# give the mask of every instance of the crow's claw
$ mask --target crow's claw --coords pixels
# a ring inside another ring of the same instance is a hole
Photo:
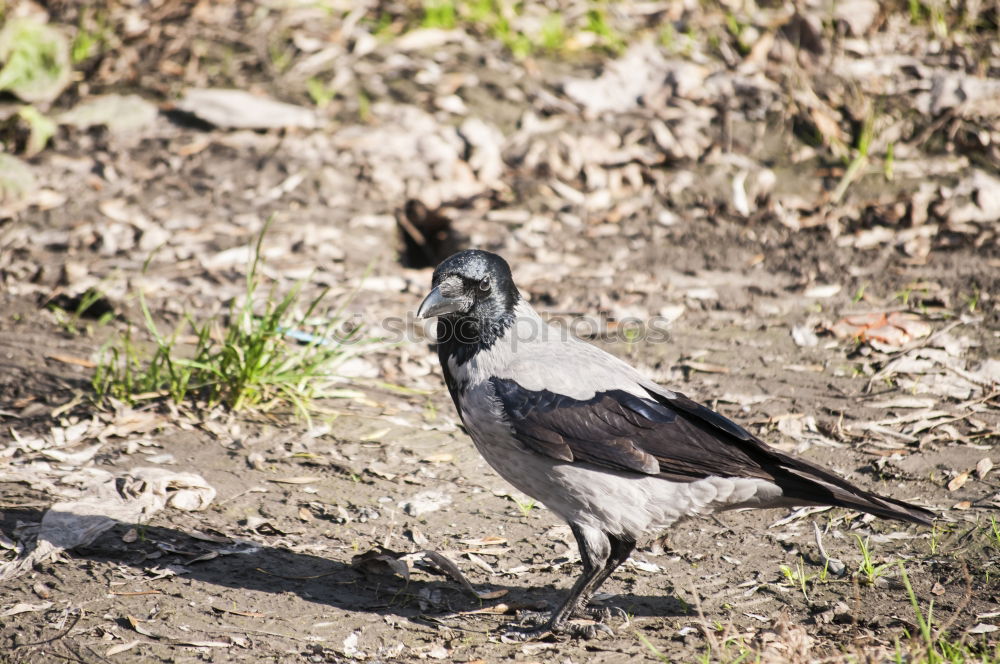
[[[608,607],[588,605],[587,606],[575,608],[568,618],[574,619],[591,620],[597,622],[608,622],[612,617],[612,610]],[[526,610],[518,613],[520,625],[539,626],[547,622],[551,617],[552,613],[548,611]]]
[[[593,639],[602,633],[614,636],[614,632],[609,626],[602,622],[589,619],[572,619],[557,625],[547,623],[540,626],[526,627],[520,625],[512,626],[501,636],[501,641],[507,643],[515,643],[546,640],[550,637],[565,635],[573,638],[588,639]]]
[[[612,616],[612,612],[610,608],[601,606],[588,605],[577,609],[571,614],[571,618],[579,618],[592,620],[599,623],[603,623],[609,621]]]
[[[508,625],[508,630],[502,634],[500,638],[501,642],[508,643],[519,643],[543,640],[554,635],[547,625],[539,627],[527,628],[517,625]]]
[[[518,612],[518,625],[525,627],[535,627],[547,624],[551,617],[551,611],[545,611],[528,610]]]
[[[566,623],[563,628],[563,632],[575,638],[588,639],[595,639],[601,632],[614,637],[614,632],[609,626],[602,622],[590,620],[573,620]]]

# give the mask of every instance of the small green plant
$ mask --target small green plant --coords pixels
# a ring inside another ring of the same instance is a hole
[[[35,155],[42,151],[56,131],[57,124],[39,111],[32,105],[24,105],[18,111],[18,117],[28,125],[28,138],[24,150],[25,156],[30,157]]]
[[[669,664],[670,661],[666,654],[661,651],[649,641],[647,637],[638,631],[634,631],[637,638],[650,652],[654,658],[665,664]]]
[[[693,25],[688,25],[684,32],[678,33],[677,29],[673,23],[668,22],[660,31],[658,35],[658,40],[660,44],[669,54],[680,56],[687,58],[691,56],[699,40],[698,34]]]
[[[393,14],[386,12],[381,12],[376,20],[372,24],[371,34],[379,40],[384,42],[389,40],[398,33],[397,25],[394,21]]]
[[[869,154],[875,135],[876,112],[874,110],[865,116],[857,138],[853,156],[849,162],[840,180],[831,195],[831,200],[836,203],[843,197],[851,183],[860,176],[869,163]]]
[[[636,349],[636,343],[640,337],[641,331],[638,326],[630,325],[623,327],[623,334],[626,343],[627,351],[630,355],[634,353]]]
[[[9,18],[6,22],[0,21],[0,91],[12,93],[26,104],[17,108],[14,116],[17,121],[27,128],[27,139],[24,146],[25,156],[32,157],[43,149],[56,130],[56,123],[41,112],[36,105],[46,105],[58,97],[72,79],[72,68],[69,41],[61,31],[43,22],[35,16]]]
[[[875,131],[876,112],[874,110],[865,116],[864,120],[857,139],[856,148],[859,156],[866,158],[869,156],[872,143],[874,139]]]
[[[915,25],[928,24],[938,38],[947,38],[949,31],[947,16],[947,3],[933,0],[922,2],[918,0],[908,0],[908,6],[910,21]]]
[[[107,47],[114,37],[112,29],[109,25],[106,11],[97,10],[89,11],[84,8],[80,14],[76,33],[72,41],[70,49],[70,56],[73,64],[79,64]]]
[[[363,123],[368,123],[371,118],[371,102],[364,90],[359,90],[357,94],[357,109],[359,121]]]
[[[436,405],[429,397],[424,404],[423,416],[426,421],[432,422],[438,419],[438,410]]]
[[[710,32],[707,36],[707,43],[710,48],[713,52],[718,53],[721,49],[721,40],[717,32]]]
[[[658,43],[669,52],[674,53],[677,43],[677,32],[675,27],[672,22],[667,22],[658,34]]]
[[[824,565],[817,578],[819,583],[825,583],[829,580],[830,566],[830,559],[826,558],[824,561]]]
[[[519,8],[515,6],[506,6],[497,0],[481,0],[472,3],[470,15],[476,21],[483,24],[488,34],[509,49],[516,59],[523,59],[530,55],[534,48],[532,41],[528,36],[512,27],[510,19],[518,16]]]
[[[56,319],[57,324],[69,335],[75,336],[81,333],[82,319],[92,307],[106,296],[98,289],[90,288],[81,295],[77,301],[76,305],[71,311],[53,303],[48,305],[48,309],[52,312]],[[111,320],[114,314],[109,311],[99,316],[98,322],[104,324]]]
[[[292,64],[294,59],[294,50],[290,44],[286,35],[281,35],[272,40],[268,47],[268,54],[271,64],[276,72],[280,74],[288,70]]]
[[[932,634],[933,606],[933,599],[931,599],[928,608],[926,619],[919,606],[919,604],[909,579],[902,561],[901,560],[898,564],[902,581],[907,592],[910,602],[915,614],[921,638],[927,649],[928,661],[938,661],[937,653],[934,647],[934,642]]]
[[[551,56],[566,55],[584,47],[616,54],[624,50],[628,42],[615,26],[609,3],[596,0],[585,1],[582,11],[569,12],[559,3],[529,3],[506,0],[422,0],[418,3],[409,3],[408,10],[389,16],[383,12],[376,17],[362,19],[375,25],[372,33],[381,39],[388,39],[418,28],[450,30],[462,30],[477,38],[486,37],[500,42],[518,60],[542,53]]]
[[[95,52],[98,41],[97,36],[82,28],[78,30],[71,47],[71,60],[75,65],[87,59]]]
[[[377,340],[360,338],[360,328],[342,318],[344,303],[334,310],[320,310],[326,291],[306,303],[304,312],[296,313],[302,281],[281,297],[269,292],[260,314],[255,313],[256,295],[261,286],[261,247],[269,222],[257,239],[246,280],[246,292],[231,303],[227,318],[198,322],[187,315],[170,334],[161,332],[142,294],[138,299],[147,331],[153,340],[151,352],[134,339],[132,327],[104,350],[92,380],[98,403],[114,398],[131,404],[143,399],[166,397],[178,404],[192,397],[202,399],[210,407],[221,403],[234,410],[255,407],[263,410],[290,403],[297,414],[309,420],[309,406],[313,399],[355,396],[356,392],[337,387],[336,367]],[[308,335],[308,344],[290,344],[285,337],[308,326],[314,315],[325,322]],[[193,336],[193,344],[181,344],[182,332]]]
[[[139,542],[146,542],[148,538],[148,521],[144,521],[139,518],[136,522],[134,527],[136,531],[137,537]]]
[[[800,556],[795,567],[790,567],[782,564],[779,568],[789,584],[800,589],[806,602],[809,603],[810,601],[807,591],[807,584],[818,576],[814,574],[810,575],[806,573],[802,556]]]
[[[930,541],[930,549],[931,555],[937,555],[940,544],[941,537],[944,529],[940,528],[935,522],[932,526]]]
[[[965,298],[965,303],[969,313],[975,313],[978,308],[980,297],[980,292],[978,288],[974,287],[971,295]]]
[[[731,12],[727,12],[725,19],[727,29],[735,40],[737,49],[741,55],[746,56],[750,51],[752,44],[746,42],[744,33],[748,25],[740,20]]]
[[[562,15],[557,12],[553,12],[546,16],[542,23],[539,38],[540,44],[542,48],[551,53],[557,53],[563,50],[567,41],[566,28]]]
[[[700,664],[712,664],[716,662],[728,664],[743,664],[743,662],[752,661],[760,662],[760,654],[751,649],[744,641],[742,637],[736,636],[730,636],[723,639],[721,644],[716,637],[703,626],[708,640],[704,652],[697,656],[696,661]],[[713,626],[713,632],[725,634],[727,627],[716,621]],[[735,656],[732,652],[735,648]]]
[[[525,497],[525,499],[514,497],[513,499],[523,517],[528,517],[532,510],[536,508],[537,504],[535,500],[529,497]]]
[[[455,28],[456,24],[456,6],[454,0],[425,0],[423,3],[423,17],[421,21],[421,27],[449,30]]]
[[[859,565],[858,572],[869,585],[874,584],[877,579],[882,576],[891,565],[891,563],[885,563],[877,565],[874,563],[869,546],[868,538],[862,539],[859,535],[855,534],[856,539],[861,553],[862,559]]]
[[[0,60],[3,64],[0,74],[0,90],[8,90],[24,101],[30,103],[47,102],[56,98],[69,82],[72,75],[68,40],[61,32],[33,17],[9,19],[0,31]]]
[[[607,50],[613,54],[618,54],[625,50],[626,44],[625,39],[613,28],[608,20],[607,15],[603,7],[596,7],[588,10],[586,26],[584,30],[595,34],[601,38],[601,43]],[[673,27],[668,22],[668,26]]]
[[[333,89],[323,82],[313,76],[306,81],[306,85],[307,91],[314,104],[320,109],[326,108],[335,97],[336,93]]]

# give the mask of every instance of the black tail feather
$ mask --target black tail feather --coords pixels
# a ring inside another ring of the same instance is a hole
[[[646,388],[649,394],[655,400],[675,412],[685,415],[697,429],[684,431],[689,437],[698,431],[706,432],[718,443],[729,443],[721,446],[706,444],[704,440],[699,441],[706,453],[722,450],[728,453],[725,457],[728,467],[715,461],[713,468],[726,475],[726,469],[738,471],[734,475],[759,477],[773,481],[782,489],[783,504],[828,505],[850,508],[885,518],[929,526],[937,515],[930,510],[899,500],[878,495],[860,488],[826,470],[812,464],[777,451],[735,423],[679,393],[666,393]],[[660,458],[661,472],[668,475],[672,470],[681,481],[704,470],[703,465],[676,463],[669,468],[664,466],[666,458]]]
[[[835,504],[875,515],[879,517],[893,519],[927,526],[931,526],[936,514],[932,511],[903,501],[890,498],[871,493],[865,492],[860,495],[839,501]]]
[[[854,509],[880,517],[929,526],[937,515],[932,511],[901,500],[879,495],[860,488],[833,474],[807,462],[778,453],[773,454],[782,462],[780,472],[775,473],[776,483],[782,488],[784,497],[803,500],[808,503],[831,505]]]

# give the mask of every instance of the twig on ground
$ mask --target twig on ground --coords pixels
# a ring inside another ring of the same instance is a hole
[[[19,644],[13,647],[16,649],[41,645],[55,642],[67,636],[71,630],[75,627],[82,617],[83,612],[82,609],[76,609],[73,613],[73,617],[69,625],[62,631],[58,634],[47,639],[25,644]]]

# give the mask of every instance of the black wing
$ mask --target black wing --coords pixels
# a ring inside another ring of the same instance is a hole
[[[527,390],[511,379],[492,378],[491,382],[518,438],[536,452],[565,461],[583,461],[620,470],[667,476],[674,480],[691,481],[709,476],[735,476],[773,479],[754,454],[761,443],[739,425],[681,395],[669,400],[652,394],[644,398],[619,390],[599,393],[589,400],[579,400],[545,390],[537,391]]]
[[[829,504],[849,507],[887,517],[927,524],[932,513],[913,505],[867,492],[820,468],[773,449],[734,422],[678,393],[670,396],[650,391],[647,398],[619,390],[602,392],[585,401],[543,390],[527,390],[513,380],[493,377],[490,381],[517,438],[535,452],[567,462],[583,462],[618,470],[659,476],[676,481],[693,481],[711,476],[758,478],[777,483],[785,497],[807,504]]]

